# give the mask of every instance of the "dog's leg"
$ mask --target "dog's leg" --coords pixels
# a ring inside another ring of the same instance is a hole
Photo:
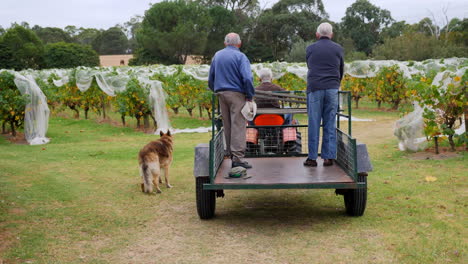
[[[152,174],[150,170],[146,164],[142,164],[141,166],[140,164],[140,174],[142,178],[143,183],[141,185],[142,192],[149,193],[150,193],[153,191],[153,187],[151,184],[152,179],[151,178]]]
[[[159,165],[153,164],[152,163],[152,167],[151,172],[153,176],[153,183],[155,187],[156,191],[156,193],[161,193],[161,190],[159,186],[161,170],[160,171]]]
[[[169,165],[165,167],[164,168],[165,183],[167,188],[172,188],[172,185],[169,184]]]

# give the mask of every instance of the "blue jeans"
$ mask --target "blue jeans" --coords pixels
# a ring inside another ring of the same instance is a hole
[[[309,159],[316,160],[318,156],[318,150],[320,130],[321,120],[323,124],[323,129],[321,153],[321,159],[336,159],[336,150],[337,146],[336,137],[336,114],[338,107],[338,89],[328,89],[326,90],[318,90],[307,94],[308,122],[308,151],[309,149],[308,157]]]

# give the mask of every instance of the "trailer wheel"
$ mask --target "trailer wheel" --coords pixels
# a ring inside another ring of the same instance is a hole
[[[355,189],[347,190],[344,194],[344,199],[346,211],[347,214],[351,216],[362,216],[364,212],[366,207],[367,195],[367,174],[359,174],[358,177],[358,182],[362,182],[366,183],[366,187],[364,188]]]
[[[216,191],[212,190],[203,190],[203,183],[209,183],[210,181],[209,177],[196,177],[196,196],[197,210],[198,214],[201,219],[210,219],[214,217],[214,215],[216,204]]]

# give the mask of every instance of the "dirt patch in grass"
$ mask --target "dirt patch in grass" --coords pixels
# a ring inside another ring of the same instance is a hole
[[[13,234],[5,230],[0,229],[0,241],[2,241],[2,243],[0,243],[0,264],[6,263],[2,256],[4,255],[4,251],[5,253],[9,247],[13,244]]]
[[[408,155],[408,158],[414,160],[442,160],[460,157],[462,156],[458,153],[464,150],[463,146],[456,148],[456,152],[450,151],[449,147],[445,147],[439,148],[439,154],[436,154],[434,148],[429,148],[424,151],[420,152],[412,153]]]
[[[380,144],[388,141],[388,138],[394,137],[393,134],[395,119],[391,118],[381,119],[376,121],[370,122],[353,122],[352,127],[352,136],[356,138],[359,141],[364,143],[368,145],[373,144]],[[344,131],[347,132],[347,128],[344,128]]]
[[[10,134],[2,134],[3,137],[10,142],[14,144],[25,145],[29,144],[25,138],[24,133],[20,132],[17,132],[15,137]]]
[[[11,247],[12,247],[15,241],[15,236],[13,233],[3,229],[0,226],[0,242],[1,240],[0,247],[0,264],[7,263],[13,263],[9,260],[3,259],[4,253]],[[8,214],[15,215],[24,215],[26,212],[26,210],[21,208],[12,208],[8,210]],[[5,224],[9,222],[7,222],[2,223]]]
[[[97,121],[97,123],[101,124],[105,123],[103,124],[109,124],[116,127],[121,127],[123,126],[121,122],[107,118],[105,119],[103,118],[99,118]]]

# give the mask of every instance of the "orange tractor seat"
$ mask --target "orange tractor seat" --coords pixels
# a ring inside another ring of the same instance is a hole
[[[283,116],[276,114],[263,114],[256,116],[254,120],[254,124],[257,126],[279,126],[284,124],[284,120]]]

